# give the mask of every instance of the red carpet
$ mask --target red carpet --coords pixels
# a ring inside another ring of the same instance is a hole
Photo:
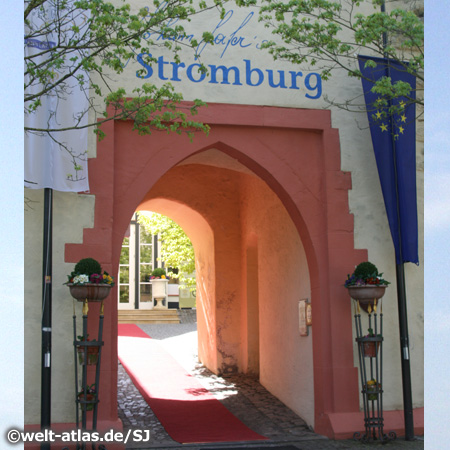
[[[143,330],[136,325],[132,324],[118,324],[118,336],[127,337],[129,337],[150,338],[150,336],[143,331]]]
[[[148,337],[137,325],[119,325],[118,352],[120,361],[132,380],[170,436],[179,443],[223,442],[238,441],[261,440],[266,438],[252,431],[233,415],[200,384],[195,378],[185,371],[163,347],[155,339],[139,339],[143,334]]]

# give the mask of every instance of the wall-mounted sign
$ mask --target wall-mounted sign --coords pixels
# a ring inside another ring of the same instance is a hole
[[[307,300],[300,300],[299,303],[299,328],[300,336],[308,336],[307,316],[306,311],[307,304]]]
[[[312,326],[312,308],[311,303],[308,302],[306,306],[306,322],[307,326]]]
[[[234,9],[228,7],[223,17],[215,10],[206,11],[191,21],[179,19],[172,19],[165,23],[163,28],[150,31],[144,35],[144,39],[155,42],[155,53],[142,52],[137,55],[137,64],[132,70],[136,69],[135,76],[142,81],[180,83],[187,85],[201,83],[223,88],[241,93],[245,90],[252,92],[256,89],[268,92],[272,89],[288,92],[290,96],[295,95],[297,100],[302,99],[306,101],[322,99],[322,78],[320,73],[306,71],[297,64],[292,64],[286,61],[275,61],[263,45],[274,37],[258,19],[258,8]],[[169,56],[164,44],[173,42],[174,38],[166,29],[174,30],[180,25],[184,27],[186,34],[177,36],[177,40],[185,44],[185,51],[177,52],[177,58]],[[203,38],[203,33],[206,29],[211,31],[213,42],[206,42]],[[169,7],[169,2],[161,1],[155,12],[162,11]],[[147,6],[148,15],[153,14],[153,6]],[[128,67],[129,60],[122,61],[123,68]],[[202,71],[202,64],[207,69],[208,73]],[[189,48],[195,42],[195,48]]]

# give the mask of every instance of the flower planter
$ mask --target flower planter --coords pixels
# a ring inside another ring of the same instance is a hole
[[[377,400],[379,394],[381,389],[381,384],[377,384],[379,385],[367,385],[366,387],[366,391],[368,396],[368,400],[373,401]]]
[[[84,411],[92,411],[94,407],[95,394],[86,394],[86,396],[85,397],[83,392],[82,392],[78,394],[78,398],[80,401],[80,406],[83,412]],[[83,401],[86,402],[91,402],[89,403],[82,403]]]
[[[168,279],[151,279],[152,289],[152,296],[156,299],[157,303],[153,309],[160,310],[167,309],[167,306],[163,306],[162,302],[167,296],[167,291]]]
[[[387,287],[386,285],[364,285],[360,286],[349,286],[347,287],[349,294],[351,298],[358,301],[363,310],[367,312],[370,305],[373,310],[375,300],[379,301],[378,300],[384,296],[385,291]]]
[[[87,300],[90,302],[101,302],[110,294],[112,286],[108,284],[100,284],[88,283],[81,285],[76,285],[72,283],[68,283],[71,295],[78,301],[83,302]]]
[[[376,357],[380,344],[380,342],[364,342],[364,356],[367,357]]]
[[[168,280],[166,279],[152,279],[151,281],[152,287],[152,291],[153,297],[158,298],[165,298],[167,294],[167,290]]]
[[[99,349],[99,347],[95,346],[90,346],[88,347],[87,348],[87,364],[90,365],[96,365],[98,361]],[[79,346],[77,347],[78,355],[79,364],[84,365],[84,348],[83,346]]]

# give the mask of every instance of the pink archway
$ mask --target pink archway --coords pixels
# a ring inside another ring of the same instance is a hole
[[[351,187],[350,173],[341,172],[338,130],[331,128],[331,115],[329,111],[323,111],[240,105],[211,104],[202,109],[197,119],[212,126],[209,135],[197,135],[192,143],[182,136],[156,132],[149,136],[140,136],[132,131],[130,121],[110,122],[103,127],[107,137],[97,145],[97,157],[89,162],[91,194],[96,195],[94,228],[84,230],[83,244],[66,244],[65,261],[74,262],[88,255],[98,259],[106,270],[117,273],[121,243],[131,215],[144,200],[147,193],[166,173],[190,156],[208,149],[216,149],[236,159],[262,179],[280,199],[294,223],[304,247],[309,269],[314,319],[313,347],[315,431],[330,437],[345,437],[342,433],[354,413],[359,413],[359,400],[357,370],[354,366],[350,302],[342,284],[349,269],[366,257],[366,251],[354,249],[353,219],[348,206],[348,191]],[[117,374],[117,298],[113,294],[105,310],[105,344],[102,362],[102,400],[99,410],[99,419],[106,424],[116,424]]]

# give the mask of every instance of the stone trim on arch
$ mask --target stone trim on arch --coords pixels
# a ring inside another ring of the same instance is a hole
[[[313,344],[315,431],[332,437],[336,434],[330,416],[359,412],[358,372],[354,366],[350,302],[342,284],[349,269],[368,256],[366,250],[354,250],[354,235],[353,216],[349,213],[348,192],[351,187],[351,175],[341,170],[340,148],[338,130],[331,128],[331,111],[281,108],[245,105],[209,104],[207,108],[202,108],[196,119],[212,126],[209,135],[196,135],[192,143],[184,136],[155,132],[149,136],[141,136],[131,131],[132,123],[125,121],[108,122],[102,127],[107,137],[97,144],[97,158],[89,160],[90,193],[95,196],[95,211],[94,228],[84,230],[83,244],[66,244],[65,260],[72,263],[87,255],[98,259],[106,270],[116,274],[122,240],[130,218],[149,190],[169,170],[190,156],[210,148],[215,148],[236,159],[255,173],[275,192],[288,212],[298,232],[304,247],[309,268],[314,319]],[[105,348],[102,359],[102,393],[109,392],[109,399],[101,402],[99,412],[99,420],[112,421],[117,419],[114,406],[117,394],[117,294],[112,294],[105,311]]]

